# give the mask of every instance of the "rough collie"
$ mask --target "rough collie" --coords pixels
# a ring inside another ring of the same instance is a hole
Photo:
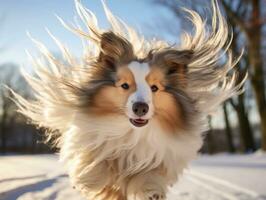
[[[202,132],[206,130],[206,117],[224,101],[233,95],[241,92],[243,82],[236,85],[236,73],[233,69],[238,59],[232,59],[232,55],[228,50],[230,43],[229,34],[226,22],[219,10],[217,3],[213,1],[212,12],[213,16],[211,27],[206,26],[204,21],[195,11],[185,10],[194,26],[193,33],[183,33],[180,45],[171,45],[164,41],[154,39],[148,40],[111,13],[107,6],[103,4],[106,15],[111,26],[110,30],[103,30],[99,28],[95,15],[76,1],[77,11],[86,29],[68,25],[59,18],[62,24],[82,38],[84,46],[84,55],[75,59],[66,47],[51,35],[61,51],[64,59],[58,59],[46,49],[44,45],[33,39],[41,53],[43,59],[31,59],[35,66],[35,76],[24,73],[26,78],[35,93],[35,100],[29,101],[14,93],[20,111],[38,126],[47,128],[48,139],[52,139],[60,150],[60,158],[66,165],[72,184],[89,199],[110,200],[159,200],[166,199],[167,189],[177,181],[178,177],[190,161],[195,158],[203,142]]]

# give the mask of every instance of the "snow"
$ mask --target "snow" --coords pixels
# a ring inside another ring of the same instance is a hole
[[[213,156],[201,156],[195,161],[191,165],[173,188],[171,188],[167,199],[172,200],[262,200],[266,200],[266,154],[236,155],[222,154]],[[0,156],[0,200],[74,200],[86,200],[80,194],[71,187],[68,177],[65,173],[61,163],[58,163],[58,155],[10,155],[6,156]]]

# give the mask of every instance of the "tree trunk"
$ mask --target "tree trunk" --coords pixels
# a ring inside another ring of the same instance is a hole
[[[31,136],[32,137],[31,140],[32,138],[31,147],[31,152],[34,154],[36,151],[37,135],[37,133],[33,132]]]
[[[209,154],[213,154],[215,151],[215,147],[213,137],[213,131],[212,124],[212,120],[211,116],[208,116],[208,121],[209,129],[206,135],[206,141],[208,152]]]
[[[261,134],[262,144],[261,146],[264,151],[266,151],[266,108],[265,101],[264,92],[262,92],[262,86],[260,85],[259,84],[257,80],[252,80],[252,85],[254,89],[257,105],[258,112],[260,117],[260,124]],[[255,76],[254,79],[256,79]]]
[[[223,105],[223,107],[224,117],[226,129],[225,130],[228,143],[229,152],[232,153],[236,152],[235,151],[235,145],[234,147],[232,132],[228,116],[227,106],[225,102]]]
[[[242,94],[238,96],[238,105],[236,110],[237,112],[239,123],[240,132],[245,153],[246,152],[255,151],[256,149],[254,140],[253,133],[247,113],[245,108],[244,101],[244,94]]]
[[[258,0],[252,0],[252,4],[253,8],[251,20],[250,25],[248,32],[248,42],[249,54],[250,64],[253,66],[252,84],[254,90],[258,111],[261,122],[261,127],[262,145],[262,149],[266,151],[266,107],[265,90],[264,73],[263,68],[263,64],[261,52],[260,52],[262,48],[261,43],[262,43],[261,34],[260,11],[260,1]]]

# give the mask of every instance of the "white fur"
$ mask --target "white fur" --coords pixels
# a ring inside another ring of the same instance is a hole
[[[136,91],[129,96],[127,103],[127,113],[130,119],[131,118],[137,118],[139,117],[135,115],[132,110],[132,107],[135,102],[144,102],[148,104],[149,106],[149,112],[142,117],[144,119],[149,119],[152,117],[154,108],[152,100],[152,92],[150,87],[146,80],[146,78],[150,71],[150,67],[147,63],[131,62],[128,66],[134,77],[134,81],[136,85]]]
[[[198,150],[202,144],[201,134],[197,131],[186,134],[178,133],[172,136],[166,135],[156,121],[152,120],[148,125],[141,129],[132,129],[126,117],[113,117],[99,118],[84,116],[82,114],[76,113],[70,129],[63,137],[61,155],[62,161],[66,162],[68,167],[69,173],[74,185],[81,188],[85,184],[91,186],[83,189],[90,193],[102,187],[113,180],[108,178],[117,176],[114,174],[108,174],[107,166],[103,165],[104,161],[109,160],[117,160],[118,165],[117,172],[119,175],[116,180],[119,187],[124,188],[127,180],[131,175],[140,173],[143,174],[151,172],[162,164],[167,167],[167,173],[163,178],[166,185],[162,184],[162,188],[172,184],[177,180],[178,176],[186,166],[188,162],[196,156]],[[148,181],[141,176],[136,176],[136,180],[131,180],[134,182],[128,186],[127,190],[128,196],[141,192],[138,188],[142,182]],[[99,150],[91,163],[86,160],[94,150]],[[104,177],[101,173],[105,173]]]

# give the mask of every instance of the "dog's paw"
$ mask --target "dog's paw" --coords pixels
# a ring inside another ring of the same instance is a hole
[[[163,193],[152,191],[154,192],[148,192],[147,194],[147,198],[145,199],[150,200],[166,200],[166,198],[165,194],[161,194]]]

